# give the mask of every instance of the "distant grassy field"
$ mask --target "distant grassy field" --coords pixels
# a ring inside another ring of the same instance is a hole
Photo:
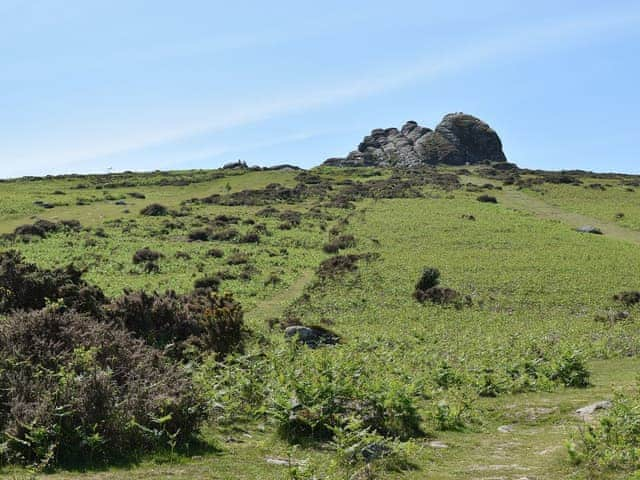
[[[639,308],[619,305],[611,297],[620,291],[640,289],[638,244],[630,239],[576,233],[568,223],[538,216],[522,202],[517,210],[501,202],[506,190],[479,187],[482,170],[461,174],[450,168],[391,178],[390,171],[319,169],[305,176],[295,171],[203,171],[21,180],[0,182],[0,233],[10,234],[15,228],[38,220],[79,220],[84,229],[37,236],[8,235],[0,241],[0,249],[15,249],[40,267],[53,268],[72,263],[86,270],[84,277],[114,297],[129,289],[190,291],[198,278],[221,277],[221,290],[231,292],[243,306],[250,337],[244,352],[222,362],[206,360],[193,371],[212,407],[202,437],[210,448],[202,454],[181,456],[149,455],[124,466],[82,472],[58,470],[48,478],[354,478],[588,478],[594,472],[571,462],[566,446],[584,423],[572,413],[578,407],[611,397],[611,388],[634,391],[640,345]],[[640,230],[639,194],[617,180],[584,178],[584,184],[602,182],[606,189],[546,183],[518,191],[565,211],[619,224],[621,228]],[[314,415],[324,418],[330,397],[354,395],[360,411],[366,407],[359,390],[385,407],[384,440],[372,431],[343,425],[326,438],[292,438],[290,402],[299,401]],[[445,304],[418,302],[413,296],[416,282],[426,266],[439,269],[441,286],[455,290],[458,300]],[[315,349],[290,344],[281,328],[300,324],[325,327],[341,338],[339,344]],[[259,201],[226,201],[244,190],[268,191],[274,182],[289,190],[303,184],[306,194]],[[396,455],[391,460],[368,463],[347,453],[377,442],[388,442]],[[131,260],[143,246],[162,254],[153,272]],[[321,273],[320,263],[337,255],[354,255],[347,269]],[[168,207],[169,215],[144,216],[140,209],[155,202]],[[341,236],[354,236],[339,252],[327,253],[322,247]],[[29,478],[33,473],[13,465],[4,469],[8,478]],[[580,389],[574,381],[584,368],[590,375],[590,387]],[[623,309],[629,314],[623,321],[594,321]],[[597,478],[625,478],[630,472],[611,469]],[[189,241],[193,232],[210,229],[207,241]],[[480,192],[498,197],[497,204],[476,201]],[[236,230],[229,239],[212,239],[211,232]],[[410,432],[410,417],[418,417],[420,433]],[[192,202],[218,194],[223,200]],[[296,460],[292,466],[276,464],[289,457]],[[485,181],[502,188],[502,180],[491,178]],[[464,187],[471,177],[478,187]],[[369,182],[380,183],[367,191]]]

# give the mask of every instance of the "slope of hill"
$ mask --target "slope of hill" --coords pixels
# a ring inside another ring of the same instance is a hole
[[[109,373],[101,362],[107,345],[82,338],[82,346],[60,351],[60,367],[42,367],[36,377],[50,379],[47,405],[62,415],[29,415],[26,409],[6,406],[27,404],[40,413],[38,397],[15,403],[11,391],[3,388],[0,427],[5,475],[19,477],[52,469],[49,478],[239,478],[243,479],[490,478],[625,478],[640,467],[638,459],[622,453],[638,447],[640,439],[618,419],[633,422],[640,333],[638,307],[632,296],[613,298],[616,293],[640,289],[637,276],[640,221],[635,176],[505,170],[503,161],[493,165],[404,169],[319,167],[308,172],[229,170],[24,179],[0,183],[1,251],[15,250],[41,269],[53,270],[73,262],[83,274],[81,288],[97,287],[107,298],[88,315],[96,332],[106,316],[121,339],[131,334],[144,344],[132,359],[154,352],[168,370],[193,387],[190,409],[180,410],[181,422],[197,411],[195,436],[182,437],[174,425],[180,417],[167,396],[166,411],[134,412],[128,428],[150,430],[158,441],[110,461],[111,420],[91,421],[79,414],[92,408],[67,402],[63,393],[85,380]],[[21,276],[4,257],[0,266],[0,305],[10,326],[35,319],[10,307],[43,294],[26,281],[24,290],[11,289]],[[205,297],[218,300],[228,291],[242,307],[243,338],[239,343],[219,345],[228,332],[211,312],[228,312],[215,303],[205,315],[198,307]],[[172,289],[188,297],[164,297],[143,326],[144,306],[130,318],[117,315],[138,297],[123,295],[123,289],[151,292]],[[42,298],[53,313],[86,307],[70,294],[77,282],[68,272],[58,298]],[[613,387],[625,397],[591,414],[577,415],[575,409],[613,398]],[[12,360],[0,361],[0,380],[21,386]],[[62,450],[74,446],[89,462],[70,463]],[[601,229],[605,235],[588,235],[574,231],[585,222]],[[17,333],[0,329],[0,351],[11,351],[5,343]],[[20,365],[39,365],[39,352],[26,352]],[[601,417],[613,428],[616,440],[598,427]],[[61,432],[89,432],[82,442]],[[199,338],[188,338],[169,319]],[[42,273],[47,280],[63,273]],[[164,331],[153,325],[162,318]]]

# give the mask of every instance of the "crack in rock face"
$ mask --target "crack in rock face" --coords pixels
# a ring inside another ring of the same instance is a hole
[[[375,129],[362,140],[357,149],[344,158],[331,158],[325,161],[323,165],[334,166],[356,166],[413,167],[426,164],[431,165],[441,164],[452,165],[476,164],[490,162],[506,162],[499,136],[489,125],[474,116],[462,113],[452,113],[446,115],[434,130],[418,125],[415,121],[408,121],[399,131],[397,128]]]

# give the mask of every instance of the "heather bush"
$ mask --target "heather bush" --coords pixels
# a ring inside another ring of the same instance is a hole
[[[152,250],[147,247],[139,250],[134,253],[132,260],[134,264],[144,263],[155,262],[164,256],[159,252]]]
[[[0,405],[0,434],[5,460],[36,465],[42,468],[58,465],[108,462],[159,449],[166,449],[171,444],[184,448],[191,440],[204,417],[203,401],[185,371],[179,366],[168,362],[161,352],[145,345],[123,329],[75,312],[48,308],[33,313],[16,312],[0,324],[0,382],[3,386]]]
[[[220,295],[213,293],[207,288],[188,295],[180,295],[170,290],[163,294],[126,291],[124,295],[114,300],[105,308],[108,319],[130,331],[137,337],[144,339],[150,345],[165,350],[175,358],[184,358],[198,352],[211,352],[220,357],[234,351],[241,350],[244,333],[243,313],[241,307],[230,294]]]
[[[48,302],[61,302],[66,307],[99,315],[100,306],[106,301],[103,293],[98,287],[90,285],[82,279],[83,272],[71,266],[62,269],[48,270],[39,268],[34,264],[26,262],[18,252],[10,251],[0,254],[0,313],[6,313],[16,309],[30,310],[44,308]]]
[[[141,215],[150,216],[164,216],[168,214],[168,208],[158,203],[154,203],[145,207],[140,211]]]

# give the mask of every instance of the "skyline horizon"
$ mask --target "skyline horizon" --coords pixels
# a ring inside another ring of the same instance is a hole
[[[543,0],[534,6],[494,0],[478,5],[441,5],[436,2],[407,0],[402,12],[390,11],[383,2],[329,0],[324,5],[302,5],[286,0],[268,6],[251,1],[243,6],[192,0],[180,5],[144,0],[82,2],[78,0],[35,0],[29,4],[8,0],[0,5],[0,51],[6,63],[0,86],[0,179],[74,172],[174,170],[217,167],[240,158],[251,164],[270,165],[287,163],[309,168],[331,157],[347,155],[374,128],[399,127],[408,119],[433,128],[445,114],[461,110],[487,122],[501,137],[507,159],[526,168],[624,172],[640,174],[638,163],[640,127],[635,112],[639,110],[637,47],[640,43],[640,6],[629,0],[617,0],[604,5],[594,0],[557,2]]]

